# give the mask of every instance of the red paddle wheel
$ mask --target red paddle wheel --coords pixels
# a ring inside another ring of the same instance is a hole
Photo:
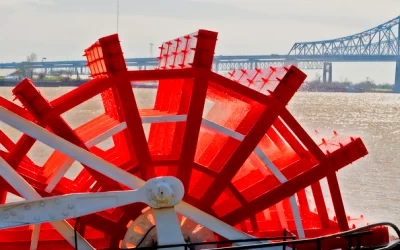
[[[184,240],[192,242],[282,237],[284,232],[290,232],[300,239],[317,237],[348,230],[351,226],[344,208],[336,173],[337,171],[368,153],[360,138],[343,136],[333,133],[331,138],[314,141],[285,107],[306,78],[305,74],[294,66],[248,70],[235,70],[225,77],[211,71],[217,35],[214,31],[200,31],[163,43],[160,48],[159,67],[153,70],[127,70],[117,34],[104,37],[84,51],[93,79],[54,100],[47,100],[29,79],[25,79],[12,90],[22,107],[3,98],[0,99],[1,110],[0,120],[22,131],[22,135],[15,144],[4,132],[0,132],[1,142],[5,149],[1,151],[2,166],[8,173],[1,173],[1,201],[3,205],[9,192],[29,200],[38,200],[31,210],[31,203],[24,203],[24,208],[18,213],[5,204],[1,207],[0,249],[74,249],[75,243],[50,222],[59,218],[43,219],[38,214],[21,224],[33,210],[46,207],[41,201],[62,202],[57,197],[82,192],[87,201],[92,195],[99,195],[139,188],[144,185],[139,179],[150,182],[156,177],[169,176],[176,177],[184,187],[183,203],[174,202]],[[89,243],[78,249],[136,248],[138,244],[143,247],[166,241],[160,232],[164,219],[151,212],[158,209],[147,202],[117,204],[106,209],[94,198],[89,204],[99,205],[99,212],[79,215],[63,211],[63,217],[71,226],[66,232],[76,225],[78,238]],[[98,95],[102,98],[104,113],[73,130],[61,115]],[[135,96],[139,94],[131,86],[139,82],[145,85],[157,82],[155,101],[153,108],[139,109]],[[56,149],[42,166],[37,165],[27,155],[38,140]],[[368,235],[359,237],[362,245],[382,245],[388,243],[388,228],[378,227],[370,230]],[[320,242],[324,249],[347,247],[350,243],[344,238],[330,238]],[[335,215],[329,215],[320,182],[324,177],[327,181]],[[66,174],[76,159],[84,166],[75,178],[67,178]],[[114,145],[105,151],[97,145],[111,137]],[[305,244],[296,246],[301,249],[314,249],[316,245]],[[75,211],[76,203],[68,203],[69,210]],[[152,230],[154,224],[157,228],[157,234]],[[41,200],[39,196],[52,198]],[[225,245],[214,243],[213,247]]]

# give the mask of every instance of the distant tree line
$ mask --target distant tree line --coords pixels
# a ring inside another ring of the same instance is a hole
[[[26,67],[26,64],[32,63],[37,61],[37,56],[35,53],[31,53],[31,54],[27,56],[25,61],[22,62],[20,66],[17,70],[17,74],[22,78],[26,77],[33,78],[33,69],[28,67]]]
[[[355,84],[347,79],[340,81],[334,81],[331,83],[324,83],[319,75],[317,75],[316,79],[311,81],[307,81],[301,86],[300,90],[305,91],[314,92],[390,92],[393,87],[393,84],[387,84],[389,83],[381,84],[376,84],[373,80],[368,77],[364,80]]]
[[[36,79],[43,80],[57,81],[66,82],[71,81],[71,77],[73,74],[73,69],[67,70],[59,69],[61,70],[50,70],[50,71],[46,73],[44,72],[36,73],[35,76]],[[34,75],[33,68],[27,67],[26,65],[37,61],[37,57],[36,53],[32,53],[26,57],[26,60],[21,63],[19,68],[17,70],[16,68],[16,73],[19,77],[20,78],[27,78],[34,79]],[[80,80],[79,75],[77,75],[77,79]]]

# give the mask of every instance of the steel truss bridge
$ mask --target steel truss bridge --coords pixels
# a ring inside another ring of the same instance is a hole
[[[295,43],[287,55],[278,55],[274,54],[270,55],[216,56],[214,60],[213,70],[218,72],[225,71],[231,71],[235,69],[242,69],[263,68],[271,66],[296,65],[302,69],[323,69],[323,78],[324,82],[332,82],[332,63],[337,62],[396,62],[395,83],[394,92],[400,92],[400,16],[393,19],[366,31],[353,35],[335,39],[320,41]],[[0,63],[0,69],[19,69],[23,63],[25,68],[44,69],[73,69],[75,73],[79,73],[83,74],[88,71],[85,60],[78,61],[51,61],[28,63],[24,62],[16,63]],[[139,69],[145,69],[157,67],[157,58],[127,58],[126,63],[129,68],[135,67]]]

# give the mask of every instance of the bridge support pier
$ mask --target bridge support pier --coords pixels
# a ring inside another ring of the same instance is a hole
[[[397,60],[396,63],[395,79],[395,83],[393,89],[393,93],[400,93],[400,60]]]
[[[216,73],[220,72],[219,71],[219,62],[214,62],[212,66],[214,68],[212,70]]]
[[[332,63],[330,62],[324,62],[323,67],[323,82],[326,83],[332,83]]]

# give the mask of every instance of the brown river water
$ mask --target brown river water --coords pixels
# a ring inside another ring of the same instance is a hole
[[[369,151],[369,155],[346,167],[339,171],[338,175],[345,206],[349,215],[358,216],[363,214],[367,222],[390,221],[400,226],[400,153],[398,152],[400,144],[400,95],[392,94],[366,93],[313,93],[301,92],[296,94],[289,104],[289,109],[304,128],[312,134],[317,129],[321,135],[328,135],[335,131],[342,134],[361,137]],[[99,115],[104,112],[100,102],[100,97],[96,98],[79,106],[71,112],[63,114],[68,123],[74,128]],[[140,107],[152,107],[156,91],[152,89],[135,89],[135,95]],[[38,164],[42,164],[52,151],[41,143],[36,143],[28,155]],[[63,88],[39,88],[43,95],[51,101],[73,88],[61,87]],[[0,127],[15,141],[19,138],[20,133],[0,122]],[[0,95],[11,100],[11,88],[4,87],[0,89]],[[74,163],[73,168],[66,174],[72,178],[81,167],[78,163]],[[106,148],[111,146],[112,142],[108,140],[102,143],[99,147]],[[9,202],[16,199],[10,197]]]

